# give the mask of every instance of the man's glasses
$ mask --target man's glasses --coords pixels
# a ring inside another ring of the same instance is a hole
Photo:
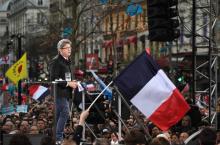
[[[72,47],[64,47],[61,49],[72,49]]]

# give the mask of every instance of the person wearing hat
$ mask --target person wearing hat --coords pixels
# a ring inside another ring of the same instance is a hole
[[[105,138],[110,139],[111,137],[111,133],[109,129],[107,128],[103,128],[102,133],[102,137]]]
[[[58,55],[54,58],[50,64],[50,81],[58,81],[58,83],[56,89],[55,107],[56,107],[56,142],[57,144],[61,144],[63,137],[64,128],[66,123],[69,118],[69,113],[70,109],[69,108],[69,104],[68,100],[72,97],[72,93],[73,89],[77,88],[77,83],[73,78],[72,74],[70,57],[72,48],[71,45],[72,44],[70,40],[66,39],[63,39],[59,41],[57,45]]]

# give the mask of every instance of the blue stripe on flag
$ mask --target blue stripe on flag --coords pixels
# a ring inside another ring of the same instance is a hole
[[[157,73],[159,69],[160,69],[158,64],[154,61],[152,57],[144,51],[143,53],[138,56],[135,60],[114,79],[114,83],[118,88],[120,92],[121,92],[123,96],[130,100],[133,97],[153,78]]]
[[[48,88],[37,100],[41,102],[49,95],[50,95],[50,92]]]

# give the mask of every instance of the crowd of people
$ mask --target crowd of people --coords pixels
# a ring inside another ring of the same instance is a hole
[[[85,133],[85,138],[82,137],[82,126],[84,122],[87,117],[87,114],[80,118],[81,111],[75,104],[75,108],[71,111],[73,111],[72,118],[69,119],[65,126],[64,131],[64,141],[61,143],[64,145],[70,145],[79,144],[80,142],[84,142],[84,144],[91,144],[97,142],[96,144],[103,144],[107,138],[108,144],[112,145],[121,144],[131,145],[138,144],[150,144],[155,145],[160,143],[157,142],[164,142],[168,141],[168,144],[173,145],[183,145],[185,140],[191,135],[202,128],[206,129],[208,133],[202,139],[207,139],[208,144],[200,144],[202,145],[206,145],[216,144],[220,142],[220,133],[214,129],[210,129],[211,127],[207,121],[200,121],[196,123],[191,123],[194,121],[190,115],[186,114],[178,124],[174,126],[169,130],[165,132],[161,130],[137,111],[135,112],[138,114],[138,118],[143,124],[145,128],[142,127],[135,117],[135,116],[129,113],[129,111],[121,113],[127,113],[129,114],[123,118],[125,123],[122,128],[122,133],[120,138],[118,132],[118,126],[117,117],[112,110],[111,101],[106,101],[105,99],[104,103],[108,105],[109,108],[100,111],[105,115],[99,115],[99,117],[104,117],[103,122],[100,122],[91,124],[87,123]],[[41,140],[41,145],[55,144],[54,131],[54,114],[55,110],[54,103],[54,98],[50,95],[45,98],[43,102],[37,102],[30,98],[28,102],[29,108],[27,113],[14,113],[10,115],[0,115],[1,131],[1,145],[4,141],[4,135],[9,134],[13,136],[11,139],[10,145],[14,144],[13,142],[18,141],[18,142],[27,141],[26,139],[22,140],[19,139],[26,136],[24,135],[31,135],[35,134],[42,135]],[[17,100],[15,96],[11,96],[10,100],[16,104]],[[146,136],[146,130],[151,136]],[[101,112],[95,112],[95,116],[96,115]],[[18,143],[15,144],[20,145]]]

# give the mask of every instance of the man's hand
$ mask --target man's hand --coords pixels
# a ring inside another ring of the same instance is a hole
[[[68,86],[74,89],[77,88],[78,84],[76,83],[78,82],[74,80],[74,81],[67,82],[67,86]]]

